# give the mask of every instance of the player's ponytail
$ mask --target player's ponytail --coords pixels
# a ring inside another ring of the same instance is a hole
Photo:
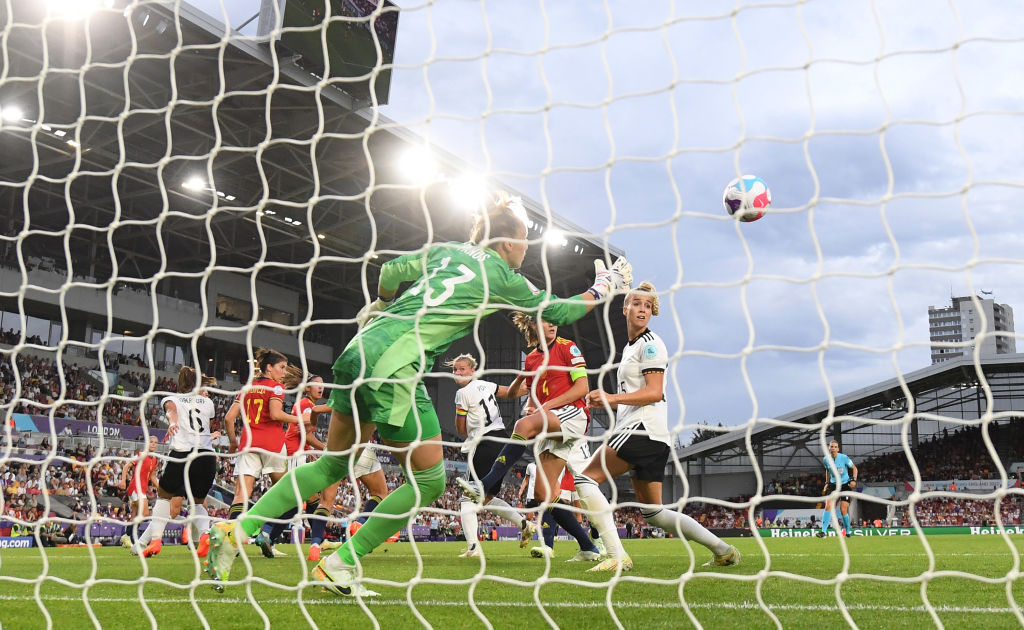
[[[196,372],[191,366],[182,366],[179,371],[177,379],[177,391],[180,393],[186,393],[191,392],[195,389],[196,379]]]
[[[483,244],[485,240],[506,239],[514,239],[518,237],[519,232],[526,228],[525,222],[526,214],[520,198],[503,191],[497,191],[494,199],[484,210],[476,216],[471,233],[470,242],[477,245]]]
[[[538,332],[537,321],[536,316],[523,312],[515,312],[512,317],[514,324],[523,334],[528,347],[536,347],[540,345],[540,338]]]
[[[296,388],[304,380],[305,374],[300,367],[289,364],[287,367],[285,375],[281,383],[288,389]]]
[[[178,393],[188,393],[194,391],[197,379],[195,370],[189,366],[182,366],[179,371],[177,379],[177,389]],[[199,381],[202,387],[216,386],[218,382],[216,378],[200,374]]]

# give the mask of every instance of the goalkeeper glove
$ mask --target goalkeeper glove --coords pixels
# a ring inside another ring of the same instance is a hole
[[[386,301],[379,297],[374,301],[364,306],[356,315],[356,323],[361,328],[365,326],[376,318],[394,302],[394,300]]]
[[[602,300],[611,292],[630,287],[633,277],[631,265],[625,257],[620,257],[612,264],[611,268],[606,268],[602,259],[594,260],[595,272],[595,279],[594,284],[589,290],[596,300]]]

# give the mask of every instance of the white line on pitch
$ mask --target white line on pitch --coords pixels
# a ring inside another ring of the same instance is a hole
[[[1012,608],[946,606],[932,606],[936,613],[1007,614],[1014,612]],[[846,609],[852,611],[915,612],[924,613],[928,610],[925,606],[906,606],[859,604],[847,604]],[[744,601],[740,602],[688,603],[692,609],[761,610],[757,602]],[[768,606],[771,611],[813,611],[832,612],[838,610],[838,604],[807,605],[803,604],[778,604]],[[615,602],[614,608],[683,609],[682,603],[641,602]],[[552,602],[543,604],[545,608],[603,609],[608,607],[604,602]],[[478,607],[537,608],[534,602],[510,602],[474,601]],[[219,604],[252,605],[247,598],[195,598],[197,604]],[[354,605],[358,602],[353,598],[304,599],[306,605]],[[424,600],[416,604],[425,607],[466,607],[469,601]],[[368,597],[364,601],[370,606],[408,606],[408,600],[381,600]],[[187,604],[194,600],[187,598],[146,598],[146,604]],[[137,598],[88,597],[90,602],[116,603],[139,603]],[[272,605],[298,605],[298,599],[260,599],[259,604]],[[58,602],[82,602],[82,598],[66,596],[42,596],[40,600]],[[0,595],[0,601],[36,601],[36,597]]]

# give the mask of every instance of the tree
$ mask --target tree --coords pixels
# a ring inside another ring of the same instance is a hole
[[[719,435],[723,432],[719,431],[716,431],[709,428],[710,424],[701,425],[694,431],[692,439],[689,445],[692,446],[701,442],[706,441]],[[716,427],[723,428],[723,425],[720,421]]]

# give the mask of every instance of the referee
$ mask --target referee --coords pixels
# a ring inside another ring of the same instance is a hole
[[[823,494],[828,495],[821,521],[821,529],[818,533],[817,537],[826,537],[831,520],[834,504],[832,494],[838,487],[840,491],[839,497],[840,509],[843,525],[841,530],[837,522],[836,527],[841,535],[850,535],[850,518],[848,512],[851,498],[848,493],[854,491],[858,476],[858,470],[848,456],[839,452],[839,443],[833,440],[829,445],[829,454],[823,457],[823,461],[829,481],[824,488]],[[838,472],[839,479],[835,478]]]

